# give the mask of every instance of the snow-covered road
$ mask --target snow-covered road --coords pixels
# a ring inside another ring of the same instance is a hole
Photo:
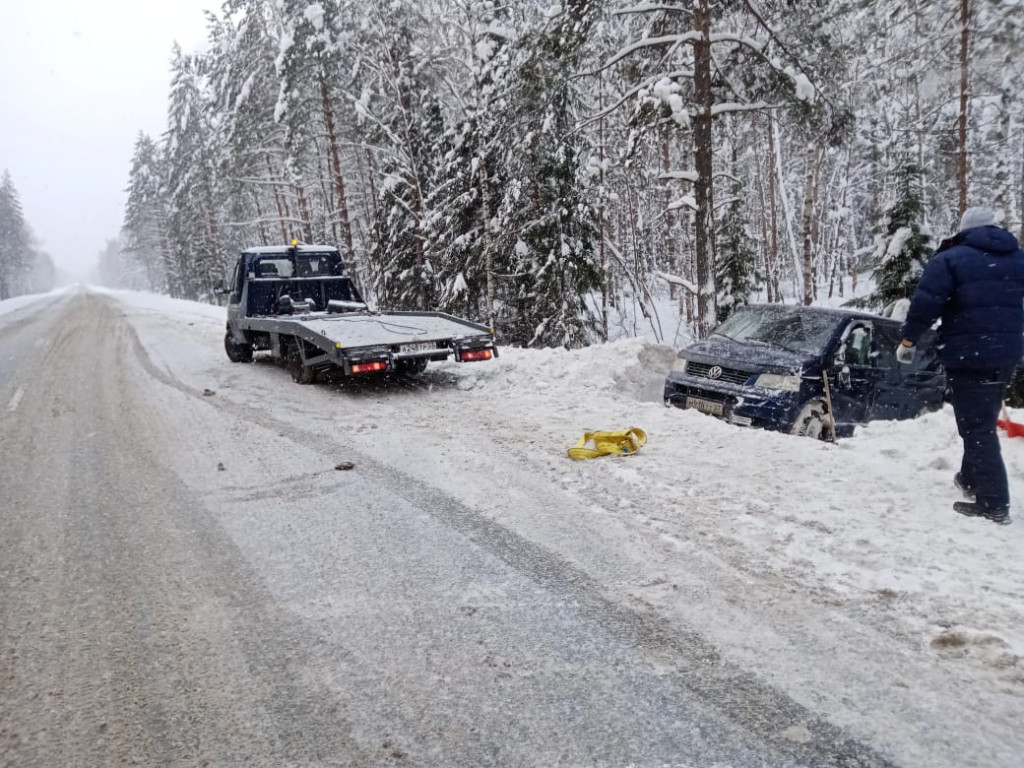
[[[151,413],[148,437],[162,441],[159,464],[183,484],[219,534],[275,605],[286,606],[331,652],[303,647],[319,663],[297,665],[306,680],[338,693],[352,676],[380,676],[389,695],[384,703],[360,701],[352,741],[360,750],[382,735],[366,723],[388,722],[398,729],[385,739],[413,765],[482,764],[649,765],[840,764],[840,754],[866,744],[905,766],[1013,766],[1024,751],[1024,668],[1024,523],[1003,528],[954,515],[950,479],[959,456],[955,427],[948,411],[912,423],[872,425],[837,446],[742,429],[647,401],[673,351],[634,340],[574,352],[505,350],[495,363],[437,365],[417,380],[300,386],[271,364],[231,365],[222,353],[223,309],[120,291],[113,296],[129,324],[130,372]],[[564,452],[588,428],[619,429],[644,427],[650,442],[636,457],[573,463]],[[1004,444],[1015,497],[1024,501],[1024,444]],[[857,741],[829,751],[832,723]],[[501,695],[478,701],[460,699],[475,683]],[[561,718],[549,722],[525,710],[541,703]],[[212,600],[200,609],[208,619],[224,609]],[[334,463],[353,460],[353,472],[335,473]],[[95,297],[73,295],[69,300],[104,305]],[[366,582],[375,562],[384,576]]]

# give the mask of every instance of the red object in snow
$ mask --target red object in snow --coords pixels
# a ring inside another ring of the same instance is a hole
[[[1011,421],[1008,413],[1004,404],[1002,411],[1003,418],[997,420],[997,427],[1006,431],[1008,437],[1024,437],[1024,424],[1019,424]]]

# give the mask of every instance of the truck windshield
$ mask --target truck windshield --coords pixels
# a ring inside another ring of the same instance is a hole
[[[266,254],[255,261],[255,278],[309,278],[344,275],[340,254],[336,253],[300,253],[293,254],[285,253]]]
[[[712,335],[722,336],[743,344],[765,344],[792,351],[815,353],[821,352],[840,321],[838,317],[793,307],[756,306],[742,308],[714,330]]]

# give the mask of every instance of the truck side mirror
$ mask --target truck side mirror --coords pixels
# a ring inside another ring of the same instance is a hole
[[[212,290],[215,295],[225,295],[230,292],[226,289],[223,279],[215,283]]]

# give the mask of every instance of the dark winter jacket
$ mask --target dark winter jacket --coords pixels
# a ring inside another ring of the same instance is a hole
[[[995,226],[984,226],[967,230],[944,242],[925,268],[914,295],[902,332],[903,337],[914,343],[938,319],[943,320],[939,329],[943,363],[947,369],[993,369],[1018,365],[1024,352],[1024,254],[1012,233]]]

